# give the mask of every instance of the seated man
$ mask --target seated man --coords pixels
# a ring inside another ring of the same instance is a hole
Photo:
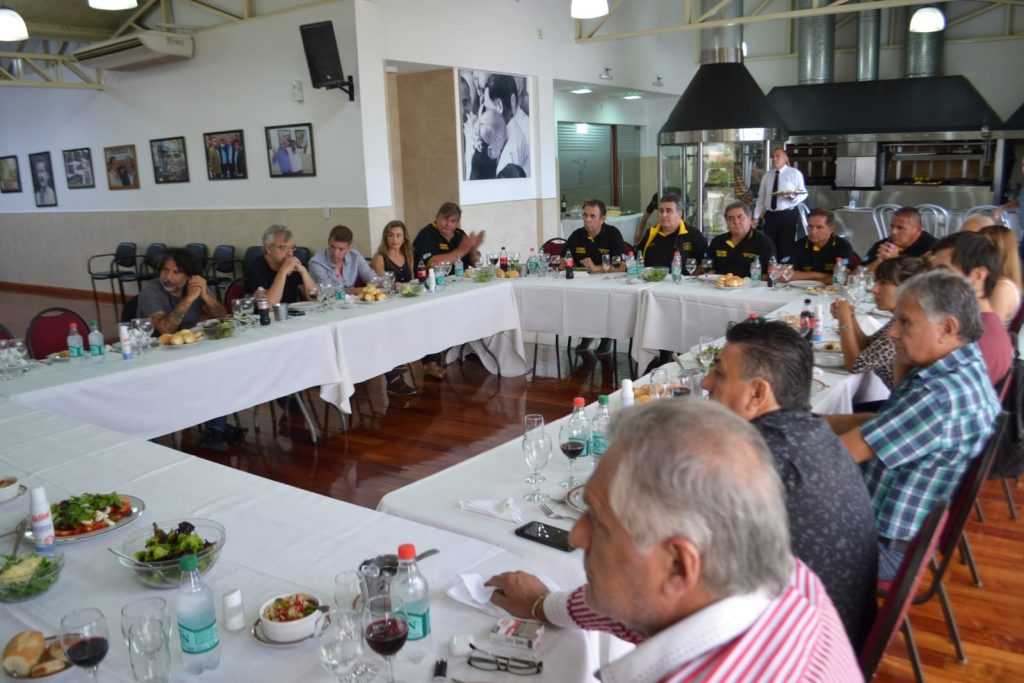
[[[729,232],[721,234],[714,238],[708,247],[708,257],[713,260],[713,269],[716,274],[731,274],[743,277],[750,277],[750,265],[756,258],[760,261],[763,274],[767,274],[769,260],[776,255],[774,243],[760,231],[754,228],[749,207],[738,200],[727,205],[724,214]]]
[[[901,256],[922,256],[929,251],[937,239],[922,228],[920,213],[915,207],[905,206],[895,212],[890,225],[890,236],[873,244],[867,253],[862,263],[873,271],[881,261]]]
[[[606,681],[863,680],[838,615],[819,578],[791,553],[783,490],[765,443],[752,426],[716,403],[683,399],[659,401],[618,413],[612,421],[610,446],[586,485],[584,496],[588,509],[571,530],[570,543],[583,549],[588,583],[569,593],[551,593],[537,577],[521,572],[501,574],[486,582],[496,588],[491,601],[517,616],[542,620],[559,626],[604,630],[638,645],[634,651],[602,667],[598,677]],[[774,677],[765,671],[784,660],[786,667]]]
[[[807,221],[807,237],[795,245],[791,262],[794,267],[793,280],[818,280],[828,284],[832,283],[836,260],[841,257],[852,267],[855,254],[851,244],[843,238],[835,234],[835,214],[831,211],[821,208],[810,211]]]
[[[606,272],[603,267],[603,257],[621,256],[627,250],[621,233],[615,226],[606,224],[606,205],[598,199],[588,199],[583,206],[583,226],[572,233],[567,240],[567,250],[571,252],[577,269],[583,269],[591,273],[601,273]],[[597,350],[597,354],[609,354],[612,349],[612,338],[602,338]],[[587,350],[592,342],[592,338],[582,337],[576,347],[578,351]],[[623,262],[616,267],[610,265],[609,271],[624,272],[626,268]]]
[[[414,256],[417,266],[422,260],[428,268],[435,267],[461,259],[465,267],[473,266],[480,259],[479,248],[485,237],[485,231],[467,234],[459,227],[462,211],[458,205],[452,202],[444,202],[437,211],[434,222],[422,228],[413,242]],[[443,352],[424,356],[424,373],[429,377],[436,379],[443,379],[445,375]]]
[[[676,251],[678,251],[685,266],[685,261],[689,258],[697,259],[698,265],[704,257],[706,242],[700,229],[688,230],[682,219],[682,208],[680,195],[673,193],[666,193],[658,203],[659,223],[648,230],[646,235],[636,246],[636,250],[646,267],[670,267]]]
[[[352,248],[353,234],[351,229],[343,225],[338,225],[333,227],[329,235],[327,248],[316,252],[309,261],[309,274],[317,284],[325,283],[346,289],[354,288],[360,280],[364,285],[376,280],[377,275],[365,258],[356,250]]]
[[[901,285],[889,334],[896,348],[897,360],[912,368],[877,413],[827,416],[830,423],[855,461],[863,464],[862,472],[873,500],[879,540],[879,579],[890,580],[895,576],[907,547],[936,502],[950,498],[971,462],[984,449],[1000,407],[976,342],[983,331],[977,301],[969,283],[958,275],[941,270],[916,275]]]
[[[724,347],[712,372],[702,382],[712,400],[722,403],[756,427],[766,442],[785,489],[792,552],[820,577],[845,626],[846,632],[858,652],[874,620],[878,546],[871,500],[858,469],[825,419],[808,411],[814,358],[810,346],[792,327],[780,322],[754,322],[739,322],[728,330]]]
[[[983,331],[978,343],[993,387],[999,387],[1010,368],[1013,358],[1013,346],[1008,332],[993,309],[990,300],[1000,273],[1000,255],[997,247],[983,235],[967,232],[950,234],[935,243],[929,262],[931,269],[944,268],[963,276],[971,283],[978,301]]]
[[[280,225],[272,225],[264,231],[262,241],[264,252],[263,258],[257,259],[245,267],[244,282],[246,292],[253,293],[261,286],[266,290],[268,300],[271,306],[277,303],[292,303],[309,300],[310,293],[315,287],[315,283],[305,267],[294,254],[295,243],[291,231]]]
[[[156,333],[170,334],[182,329],[188,329],[205,319],[227,316],[225,308],[212,294],[201,274],[202,265],[194,254],[186,249],[172,248],[163,253],[158,262],[159,276],[146,282],[141,289],[138,299],[137,317],[151,317]],[[199,443],[204,448],[219,452],[226,452],[228,443],[243,440],[246,430],[227,424],[227,416],[222,416],[206,422],[204,431]]]

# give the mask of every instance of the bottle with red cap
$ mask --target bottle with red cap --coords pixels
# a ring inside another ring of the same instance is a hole
[[[434,655],[430,636],[431,630],[428,581],[421,574],[417,563],[415,545],[406,543],[399,546],[398,551],[399,564],[397,572],[391,584],[390,591],[391,595],[402,599],[405,603],[408,620],[408,638],[406,644],[399,653],[399,659],[416,663]]]

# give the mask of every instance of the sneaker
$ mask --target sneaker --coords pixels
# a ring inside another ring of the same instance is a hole
[[[576,351],[585,351],[589,349],[589,347],[593,341],[593,338],[585,338],[580,338],[579,342],[575,348]]]
[[[400,377],[392,382],[387,383],[387,392],[390,394],[401,397],[409,397],[417,394],[417,390],[409,385]]]
[[[610,338],[602,338],[598,347],[595,354],[601,355],[610,354],[613,349],[613,340]]]
[[[228,443],[233,443],[243,441],[249,429],[242,428],[232,425],[227,425],[224,432],[223,439]]]
[[[227,452],[228,448],[227,442],[225,439],[224,433],[217,430],[207,429],[204,432],[199,442],[200,447],[212,451],[222,453]]]

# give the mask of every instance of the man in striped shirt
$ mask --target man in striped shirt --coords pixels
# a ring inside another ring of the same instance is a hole
[[[621,412],[612,423],[610,446],[585,488],[588,511],[574,526],[569,542],[583,549],[588,583],[569,593],[550,592],[535,576],[516,571],[492,577],[487,584],[497,588],[491,600],[517,616],[539,619],[559,626],[603,630],[638,645],[634,651],[602,667],[598,675],[603,682],[778,681],[861,681],[861,676],[843,626],[818,577],[791,555],[783,489],[764,442],[754,428],[726,408],[711,402],[680,400],[659,402]]]

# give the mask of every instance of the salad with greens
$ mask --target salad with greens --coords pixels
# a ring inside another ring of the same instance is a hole
[[[135,553],[136,559],[141,562],[153,562],[175,560],[185,555],[198,553],[215,544],[204,539],[196,532],[193,524],[183,520],[176,529],[165,531],[159,528],[155,522],[153,526],[153,535],[145,540],[145,549]]]
[[[0,568],[0,596],[8,601],[24,600],[47,591],[59,578],[62,556],[49,557],[33,553],[28,555],[12,556],[5,556],[3,564]]]

